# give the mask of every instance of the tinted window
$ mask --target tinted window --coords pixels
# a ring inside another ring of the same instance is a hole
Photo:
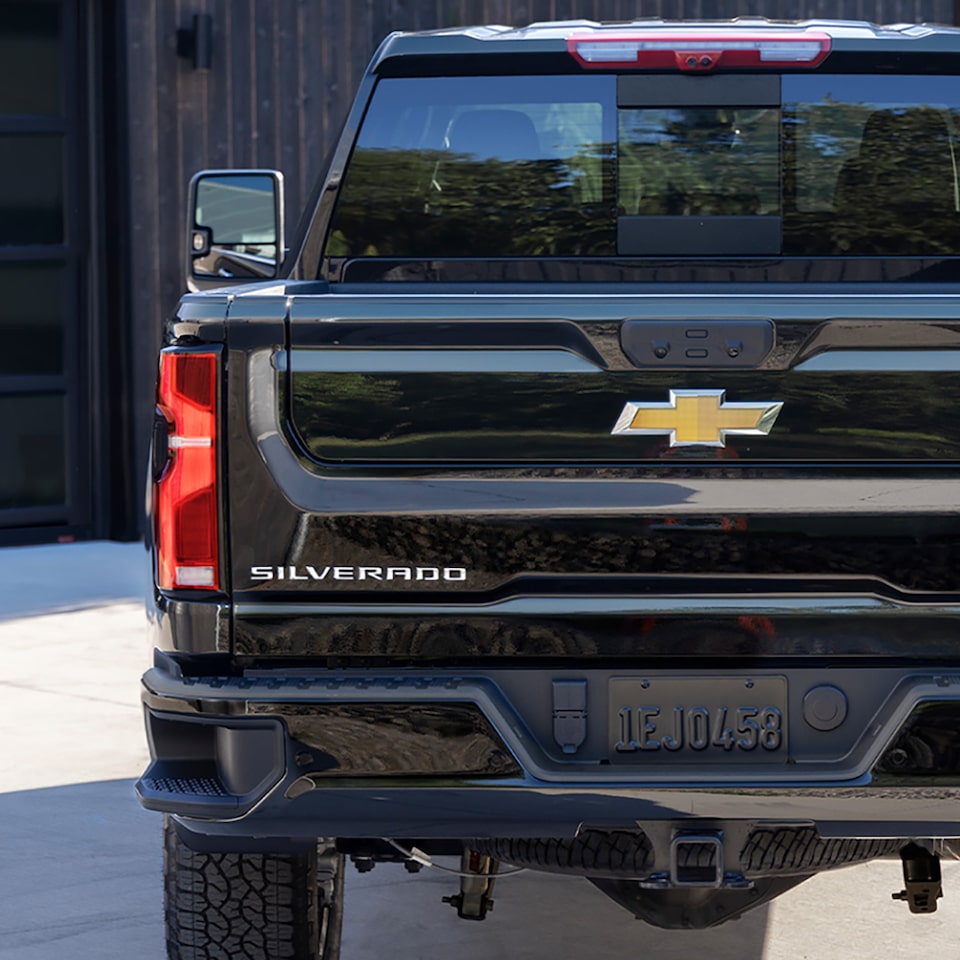
[[[609,254],[615,251],[612,145],[615,138],[614,77],[486,77],[482,78],[391,79],[380,82],[355,147],[338,206],[327,253],[334,256],[540,256]]]
[[[570,257],[632,255],[682,257],[739,255],[936,257],[960,254],[960,77],[817,75],[783,75],[781,107],[681,106],[617,107],[615,76],[477,77],[384,80],[379,83],[347,172],[325,253],[340,257]]]
[[[779,214],[781,201],[779,148],[780,130],[779,110],[766,108],[676,108],[668,109],[623,109],[619,111],[618,163],[618,207],[621,215],[718,215]]]
[[[784,121],[787,178],[784,252],[795,254],[926,255],[960,253],[960,183],[958,179],[958,134],[960,130],[960,77],[870,76],[783,77]]]

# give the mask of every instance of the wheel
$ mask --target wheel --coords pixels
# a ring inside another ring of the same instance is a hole
[[[343,860],[330,841],[320,840],[316,850],[306,854],[199,853],[182,842],[169,817],[164,824],[164,886],[166,941],[169,960],[336,960],[340,956]]]

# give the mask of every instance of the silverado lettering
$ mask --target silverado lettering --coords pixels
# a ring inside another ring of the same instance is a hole
[[[250,580],[261,581],[281,580],[294,581],[324,581],[329,575],[333,580],[422,581],[433,581],[462,582],[467,580],[467,569],[460,567],[435,567],[327,566],[319,567],[310,565],[292,566],[251,566],[250,571]]]

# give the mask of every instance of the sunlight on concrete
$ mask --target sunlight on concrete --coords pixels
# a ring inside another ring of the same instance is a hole
[[[0,792],[140,775],[148,760],[140,701],[140,676],[153,660],[142,605],[128,603],[68,613],[0,621],[0,647],[3,659],[0,688]]]

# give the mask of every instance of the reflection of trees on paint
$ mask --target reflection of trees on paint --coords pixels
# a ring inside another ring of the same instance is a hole
[[[608,434],[626,398],[663,402],[670,387],[684,386],[678,373],[611,373],[606,375],[461,373],[373,374],[323,372],[294,374],[293,412],[299,431],[317,457],[440,457],[529,460],[553,456],[621,459],[630,443],[630,457],[660,457],[666,453],[660,438],[626,441]],[[785,402],[773,433],[763,439],[733,438],[728,453],[777,459],[930,459],[960,459],[960,422],[952,415],[960,402],[954,376],[947,374],[768,373],[698,375],[689,385],[704,389],[727,388],[729,401],[764,397]],[[668,452],[673,459],[713,458],[712,452],[692,447]]]

